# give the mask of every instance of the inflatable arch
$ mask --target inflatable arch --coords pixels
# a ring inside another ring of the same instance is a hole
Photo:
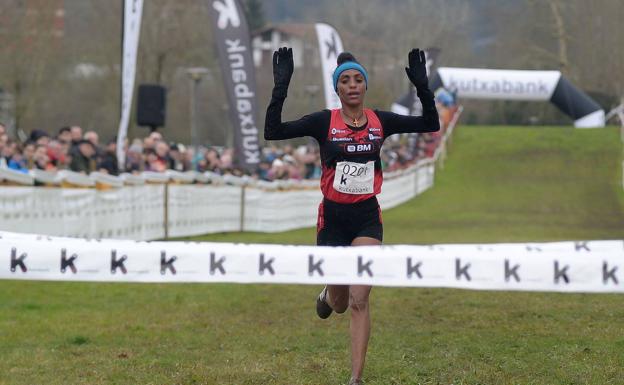
[[[578,128],[584,128],[605,127],[605,112],[598,103],[563,77],[560,71],[501,70],[440,67],[430,80],[430,86],[433,91],[441,87],[457,93],[457,97],[468,99],[487,99],[537,101],[549,101],[574,120],[574,126]],[[400,113],[412,112],[415,99],[412,92],[408,92],[393,105],[393,110]]]

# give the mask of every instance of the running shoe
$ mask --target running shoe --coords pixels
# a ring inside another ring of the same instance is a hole
[[[317,299],[316,304],[316,310],[317,314],[321,319],[325,319],[329,317],[333,310],[327,302],[327,285],[320,293]]]
[[[351,378],[348,384],[349,385],[363,385],[363,382],[360,380],[355,379]]]

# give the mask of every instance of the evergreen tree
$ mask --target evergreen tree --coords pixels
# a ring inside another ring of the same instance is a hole
[[[252,31],[262,28],[265,24],[264,12],[262,2],[261,0],[245,0],[244,5],[250,29]]]

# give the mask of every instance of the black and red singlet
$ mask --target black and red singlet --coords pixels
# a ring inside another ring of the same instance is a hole
[[[324,110],[307,115],[298,120],[282,123],[281,114],[285,96],[274,93],[267,110],[264,135],[265,140],[280,140],[308,136],[313,137],[319,143],[322,167],[321,188],[324,198],[337,203],[346,204],[360,202],[381,193],[382,177],[380,151],[384,140],[393,134],[434,132],[439,130],[439,120],[432,93],[428,90],[418,93],[423,105],[423,116],[405,116],[385,111],[364,109],[367,119],[367,124],[358,128],[347,126],[341,117],[340,110]]]

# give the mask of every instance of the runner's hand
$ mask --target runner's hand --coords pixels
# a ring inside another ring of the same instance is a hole
[[[408,65],[410,66],[405,68],[408,78],[417,89],[422,88],[428,88],[428,81],[426,69],[426,60],[424,51],[417,48],[411,50],[408,55]]]
[[[292,48],[283,47],[274,52],[273,57],[273,71],[274,81],[275,87],[283,88],[287,89],[292,76],[293,72],[294,65],[293,60]]]

